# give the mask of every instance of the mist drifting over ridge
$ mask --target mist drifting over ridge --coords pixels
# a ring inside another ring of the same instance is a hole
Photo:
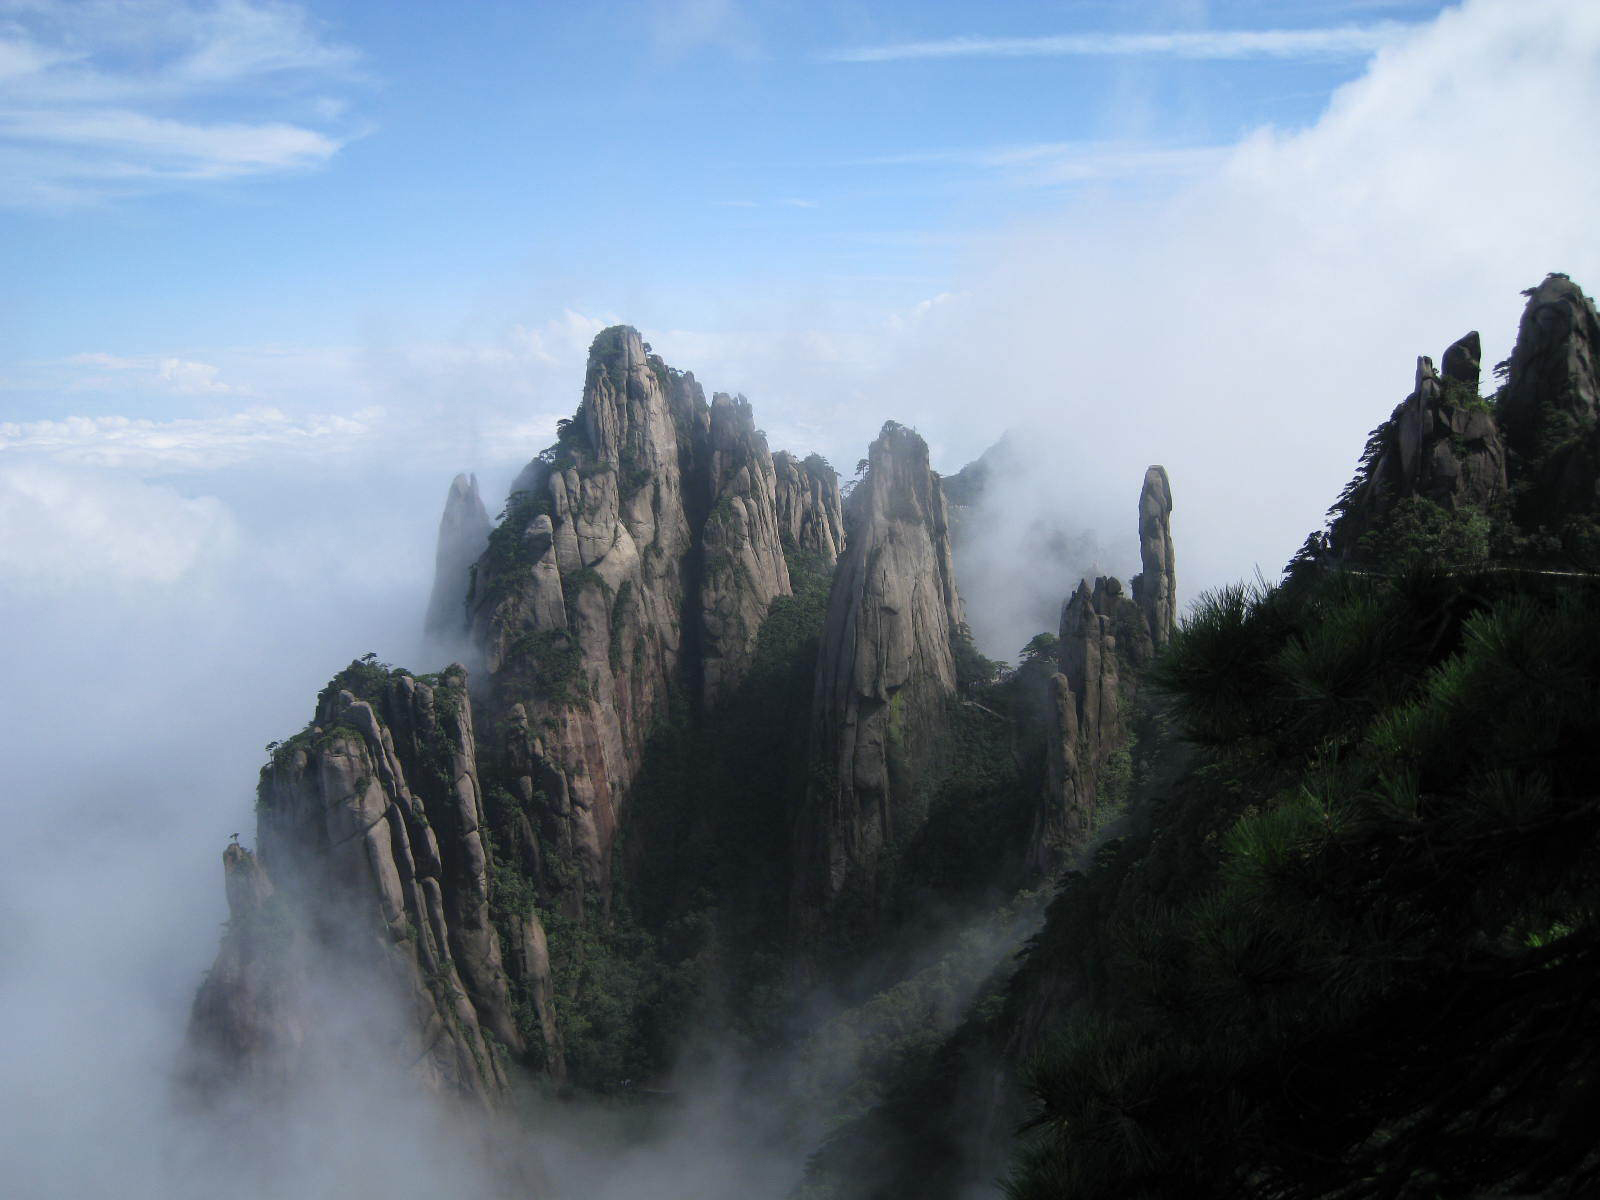
[[[98,418],[0,425],[0,591],[13,651],[13,682],[0,711],[16,752],[0,878],[0,917],[8,931],[0,1003],[28,1033],[0,1054],[9,1089],[0,1148],[18,1195],[276,1195],[285,1181],[250,1175],[227,1150],[203,1146],[165,1107],[165,1086],[192,993],[223,917],[216,851],[252,823],[250,794],[264,745],[303,724],[310,698],[336,668],[366,650],[424,671],[444,664],[416,659],[438,504],[454,471],[478,468],[492,516],[516,471],[574,406],[587,337],[614,315],[633,321],[665,356],[720,388],[748,392],[775,448],[822,451],[845,476],[885,417],[916,425],[949,475],[1014,426],[1028,446],[981,513],[972,560],[997,576],[1029,552],[1026,532],[1038,508],[1065,514],[1104,550],[1082,566],[1128,577],[1136,557],[1134,506],[1144,466],[1162,461],[1172,475],[1181,600],[1260,568],[1273,576],[1348,477],[1367,431],[1409,388],[1413,363],[1473,327],[1485,331],[1485,364],[1506,356],[1522,289],[1549,268],[1600,279],[1592,219],[1600,189],[1590,116],[1600,104],[1600,10],[1590,6],[1484,0],[1461,5],[1386,50],[1304,131],[1260,129],[1153,198],[1108,182],[1035,219],[973,237],[950,284],[918,309],[836,327],[826,306],[758,305],[743,328],[712,299],[690,298],[705,328],[682,328],[670,295],[636,295],[641,312],[491,318],[489,333],[410,344],[396,337],[313,363],[217,356],[240,387],[285,405],[302,383],[341,424],[296,426],[220,392],[214,414],[139,430]],[[325,1140],[317,1121],[348,1122],[381,1081],[361,1079],[352,1090],[330,1086],[290,1137],[308,1194],[334,1195],[397,1127],[377,1119]],[[389,1195],[436,1195],[470,1177],[473,1146],[459,1160],[404,1155],[390,1162]],[[1011,659],[1036,609],[1007,612],[973,588],[966,596],[986,651]],[[430,1129],[433,1113],[419,1106],[394,1118],[405,1128]]]

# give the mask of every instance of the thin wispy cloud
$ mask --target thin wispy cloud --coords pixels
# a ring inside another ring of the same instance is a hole
[[[300,6],[259,0],[90,0],[73,4],[5,3],[0,10],[0,205],[42,208],[73,206],[189,184],[302,170],[323,165],[356,133],[343,98],[329,93],[358,79],[356,52],[326,38]],[[221,110],[229,113],[227,121],[209,115]]]
[[[953,167],[995,172],[1018,184],[1042,186],[1130,178],[1188,175],[1214,167],[1231,151],[1229,146],[1163,146],[1090,142],[1057,142],[912,152],[875,158],[862,165]]]
[[[1372,24],[1303,29],[1177,31],[1152,33],[1094,33],[1025,37],[968,36],[835,49],[822,55],[823,61],[848,63],[967,58],[1080,57],[1161,57],[1197,60],[1230,60],[1260,58],[1337,58],[1366,56],[1398,39],[1413,27],[1404,23],[1389,21]]]
[[[819,202],[813,199],[794,197],[786,197],[768,201],[760,201],[748,199],[720,199],[711,202],[715,207],[753,209],[768,207],[780,207],[810,209],[819,208]]]

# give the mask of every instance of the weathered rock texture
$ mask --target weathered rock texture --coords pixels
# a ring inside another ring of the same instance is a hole
[[[364,1005],[371,1016],[355,1030],[434,1089],[492,1100],[507,1086],[504,1066],[488,1035],[513,1055],[525,1048],[511,1009],[513,983],[537,1002],[549,995],[548,961],[533,955],[514,958],[517,977],[508,975],[489,911],[490,883],[471,706],[464,669],[454,666],[432,683],[357,662],[323,691],[313,725],[277,748],[258,785],[258,862],[235,846],[225,856],[233,921],[213,972],[195,1004],[190,1041],[195,1046],[265,1047],[254,1059],[276,1058],[275,1069],[293,1073],[292,1049],[315,1044],[304,1032],[350,1026],[349,1010],[334,1014],[328,1008]],[[284,938],[294,949],[298,971],[283,970]],[[552,1042],[546,1056],[559,1063],[559,1042]],[[314,994],[303,986],[308,975],[317,979]],[[528,935],[542,944],[542,929]]]
[[[245,1085],[259,1091],[280,1089],[290,1082],[306,1037],[305,964],[295,925],[256,857],[235,842],[224,850],[223,861],[229,917],[217,958],[197,993],[192,1008],[183,1077],[200,1100],[225,1087]]]
[[[777,492],[777,509],[780,533],[785,549],[815,555],[829,568],[836,563],[844,545],[844,523],[838,475],[824,459],[814,453],[801,460],[785,451],[773,454]]]
[[[1600,322],[1594,302],[1566,275],[1552,274],[1530,291],[1498,408],[1505,436],[1524,477],[1516,506],[1519,522],[1530,527],[1558,527],[1571,516],[1600,513],[1600,351]]]
[[[1506,448],[1489,403],[1479,396],[1479,335],[1474,330],[1445,350],[1443,374],[1426,355],[1418,358],[1413,391],[1368,441],[1361,472],[1335,508],[1339,514],[1330,531],[1333,550],[1341,557],[1360,557],[1360,539],[1382,526],[1400,501],[1418,496],[1448,511],[1492,507],[1507,495]]]
[[[813,712],[812,751],[815,771],[797,827],[794,915],[800,935],[826,924],[843,903],[851,919],[872,919],[877,859],[892,840],[912,833],[926,816],[927,798],[920,787],[940,762],[940,744],[956,682],[951,637],[964,621],[954,577],[944,497],[921,436],[890,421],[870,448],[868,472],[846,503],[846,544],[833,581],[819,653]]]
[[[775,464],[746,400],[719,394],[709,406],[692,374],[676,372],[646,350],[636,330],[618,326],[600,333],[591,351],[582,404],[558,441],[520,475],[506,515],[476,566],[469,608],[473,642],[483,655],[495,728],[494,754],[528,819],[527,839],[538,844],[540,878],[574,916],[589,902],[609,906],[612,848],[648,735],[677,692],[714,705],[743,676],[771,600],[791,592],[780,532]]]
[[[1480,339],[1472,332],[1446,350],[1440,371],[1426,358],[1419,359],[1414,391],[1370,438],[1356,476],[1331,512],[1333,519],[1325,539],[1313,536],[1301,558],[1357,561],[1369,556],[1372,533],[1382,531],[1401,502],[1417,497],[1451,513],[1478,512],[1504,528],[1508,519],[1521,531],[1522,544],[1495,545],[1497,553],[1576,554],[1592,567],[1600,558],[1600,534],[1594,519],[1600,512],[1600,321],[1593,302],[1567,275],[1553,274],[1529,291],[1514,352],[1498,369],[1505,371],[1505,384],[1492,400],[1479,397]]]
[[[718,393],[712,399],[707,469],[711,504],[702,529],[702,569],[700,605],[703,635],[701,662],[705,698],[713,703],[743,676],[753,657],[757,635],[773,598],[790,593],[791,587],[781,541],[774,460],[761,433],[756,430],[749,401]]]
[[[1141,573],[1132,580],[1132,596],[1144,614],[1153,644],[1158,649],[1166,645],[1176,624],[1175,560],[1170,528],[1172,505],[1170,482],[1164,467],[1157,465],[1147,469],[1139,502],[1139,529]]]
[[[465,604],[469,588],[469,571],[486,547],[491,525],[480,495],[476,475],[457,474],[450,487],[440,522],[437,544],[435,577],[425,621],[425,631],[431,638],[447,640],[459,638],[466,625]]]
[[[1138,676],[1170,638],[1176,622],[1175,561],[1170,529],[1171,487],[1164,467],[1151,466],[1146,473],[1139,501],[1139,534],[1144,571],[1135,580],[1131,599],[1116,578],[1098,577],[1092,587],[1084,580],[1063,606],[1058,645],[1060,671],[1050,680],[1051,728],[1046,743],[1046,785],[1030,843],[1030,863],[1039,870],[1052,870],[1087,840],[1093,828],[1097,798],[1114,756],[1127,747]]]

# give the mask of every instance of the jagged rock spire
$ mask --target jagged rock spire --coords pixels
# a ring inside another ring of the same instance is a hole
[[[1045,792],[1033,826],[1028,860],[1037,870],[1050,871],[1086,841],[1092,831],[1101,779],[1112,757],[1127,745],[1131,716],[1127,704],[1137,693],[1138,675],[1170,639],[1176,624],[1175,556],[1170,533],[1171,489],[1166,470],[1158,464],[1146,470],[1138,504],[1138,528],[1143,572],[1133,580],[1131,599],[1114,576],[1082,581],[1062,607],[1058,646],[1058,672],[1050,681],[1051,724],[1047,735]]]
[[[279,747],[262,773],[258,803],[259,862],[235,844],[224,854],[232,921],[215,969],[196,1002],[189,1041],[195,1048],[227,1043],[271,1048],[272,1070],[292,1076],[302,1049],[314,1053],[328,1023],[327,996],[386,995],[353,1021],[375,1047],[392,1046],[427,1086],[493,1102],[508,1084],[487,1034],[514,1055],[525,1047],[511,1005],[512,982],[548,1009],[549,961],[524,956],[508,976],[489,911],[489,872],[472,712],[464,669],[453,665],[432,684],[370,664],[354,663],[324,690],[312,726]],[[551,1036],[544,1055],[559,1074],[560,1043]],[[523,936],[542,944],[544,931],[529,928]],[[554,1012],[539,1012],[552,1034]],[[538,924],[531,911],[519,919]]]
[[[868,451],[869,470],[846,504],[847,538],[831,588],[828,614],[820,646],[813,709],[812,749],[821,773],[808,790],[797,831],[794,911],[801,926],[825,924],[833,917],[869,925],[873,919],[875,864],[888,839],[922,821],[927,800],[918,787],[940,759],[946,704],[957,688],[951,637],[964,621],[954,576],[944,495],[929,465],[927,444],[913,430],[889,421]],[[855,911],[838,914],[835,906],[848,895]]]
[[[435,577],[425,620],[425,632],[430,638],[449,639],[459,637],[466,627],[466,604],[470,568],[484,551],[492,527],[480,495],[476,475],[458,474],[450,485],[438,531]]]
[[[540,813],[539,839],[577,872],[558,884],[569,912],[582,913],[584,896],[608,904],[612,846],[650,733],[675,692],[683,691],[707,706],[721,702],[751,664],[759,628],[773,599],[792,590],[782,549],[774,462],[748,401],[719,393],[709,405],[694,375],[670,369],[629,326],[605,329],[593,342],[579,414],[560,428],[559,441],[520,475],[506,517],[477,565],[471,608],[472,638],[489,670],[491,711],[504,737],[496,752],[526,810]]]
[[[777,491],[777,506],[780,534],[786,549],[814,555],[825,565],[832,568],[842,551],[844,542],[844,522],[838,475],[819,455],[809,455],[802,461],[784,450],[773,454]]]
[[[791,585],[781,543],[775,467],[764,436],[755,426],[752,408],[747,399],[716,393],[711,405],[706,474],[709,486],[709,511],[702,528],[702,572],[700,591],[703,695],[707,703],[715,703],[744,675],[754,655],[757,635],[773,597],[790,594]]]
[[[1535,451],[1542,416],[1547,413],[1563,414],[1579,422],[1592,418],[1600,407],[1600,320],[1593,301],[1567,275],[1555,273],[1527,292],[1528,301],[1520,322],[1517,341],[1508,364],[1507,384],[1500,403],[1501,422],[1512,448],[1527,456]]]
[[[1139,501],[1139,535],[1142,572],[1132,580],[1133,598],[1143,612],[1156,650],[1165,647],[1176,623],[1176,589],[1174,553],[1170,530],[1172,499],[1170,483],[1164,466],[1154,465],[1146,470]]]

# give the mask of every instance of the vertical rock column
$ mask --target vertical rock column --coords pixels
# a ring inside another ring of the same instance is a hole
[[[784,450],[772,455],[776,478],[776,501],[781,538],[785,549],[815,555],[827,568],[834,566],[844,548],[844,520],[837,473],[818,455],[811,455],[802,461]]]
[[[1170,532],[1171,488],[1165,468],[1152,465],[1145,474],[1139,501],[1139,536],[1143,572],[1134,579],[1131,599],[1116,578],[1100,577],[1091,586],[1084,580],[1063,606],[1059,637],[1059,670],[1050,681],[1052,725],[1047,739],[1046,784],[1030,841],[1030,865],[1043,872],[1054,870],[1092,834],[1101,779],[1111,758],[1129,743],[1130,704],[1137,690],[1139,675],[1171,637],[1176,621],[1175,558]]]
[[[835,574],[819,653],[812,731],[813,776],[796,826],[794,920],[802,939],[840,918],[849,923],[870,925],[876,915],[875,874],[879,857],[891,839],[912,833],[924,818],[927,799],[918,786],[942,758],[940,743],[946,727],[946,706],[957,689],[950,634],[964,620],[952,566],[945,502],[937,476],[929,469],[927,444],[915,432],[890,421],[870,448],[868,473],[848,499],[846,549]]]
[[[466,603],[469,587],[469,572],[487,545],[491,524],[480,495],[475,475],[458,474],[452,481],[440,521],[436,551],[436,572],[425,621],[425,633],[431,638],[447,641],[461,637],[467,627]]]
[[[757,636],[773,597],[790,594],[791,586],[780,539],[775,468],[764,435],[757,430],[749,401],[716,393],[711,404],[707,473],[711,501],[702,531],[702,569],[700,605],[703,632],[701,672],[705,703],[713,704],[747,671],[754,654]]]

